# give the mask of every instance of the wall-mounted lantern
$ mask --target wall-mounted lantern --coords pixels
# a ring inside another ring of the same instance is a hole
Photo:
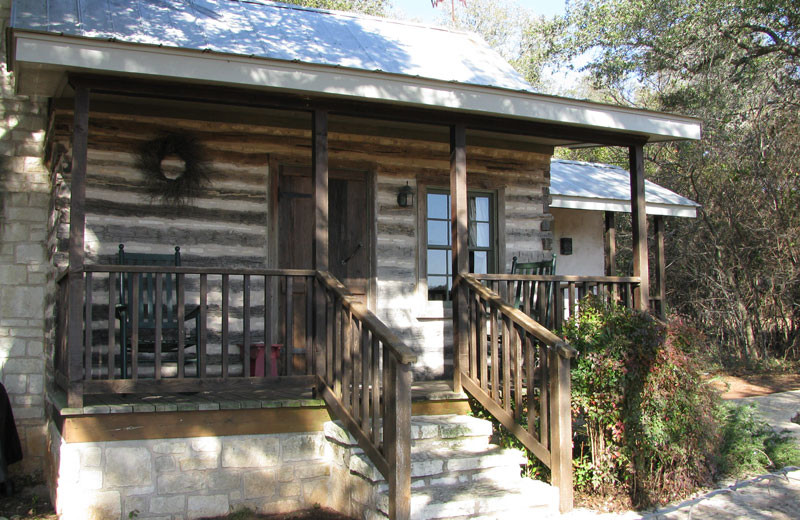
[[[406,185],[401,188],[397,196],[397,202],[399,207],[406,208],[413,207],[414,192],[407,182]]]

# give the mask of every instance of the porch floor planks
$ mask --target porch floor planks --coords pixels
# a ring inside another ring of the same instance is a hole
[[[54,407],[61,416],[69,416],[161,412],[282,408],[324,407],[324,400],[314,398],[311,388],[288,385],[281,388],[269,388],[231,391],[144,395],[140,394],[89,394],[84,397],[85,402],[83,408],[71,408],[66,406],[66,398],[59,392],[51,394],[50,398]],[[429,414],[438,405],[446,407],[460,404],[466,401],[466,394],[452,392],[452,382],[448,380],[416,381],[412,386],[412,401],[415,414]]]

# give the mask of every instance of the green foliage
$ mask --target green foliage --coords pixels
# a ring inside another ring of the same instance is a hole
[[[391,0],[291,0],[291,4],[307,7],[332,10],[356,12],[376,16],[387,16],[392,6]]]
[[[676,499],[711,481],[715,460],[713,456],[718,439],[718,431],[713,417],[714,393],[702,383],[696,364],[686,354],[697,347],[688,344],[692,337],[679,327],[661,324],[650,316],[592,298],[583,300],[579,317],[565,323],[564,333],[569,343],[581,353],[574,364],[572,402],[583,428],[576,428],[576,485],[581,491],[611,496],[625,489],[634,505],[646,507]]]
[[[800,446],[790,437],[777,433],[764,422],[757,417],[753,406],[739,406],[725,403],[716,410],[722,426],[722,440],[719,463],[720,471],[725,476],[736,478],[789,466],[800,465]]]

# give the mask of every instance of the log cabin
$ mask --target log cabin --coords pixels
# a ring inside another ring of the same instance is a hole
[[[7,31],[6,60],[11,73],[6,95],[39,102],[46,123],[36,130],[38,161],[45,166],[47,198],[35,199],[46,220],[39,242],[48,281],[35,294],[42,310],[24,324],[42,329],[43,415],[46,475],[60,518],[199,518],[245,507],[267,513],[324,505],[361,519],[507,517],[511,512],[552,515],[572,509],[571,431],[569,366],[575,351],[541,322],[543,311],[562,319],[579,309],[577,300],[589,291],[646,311],[650,303],[642,149],[646,143],[700,139],[700,124],[693,118],[539,94],[476,35],[399,21],[262,1],[212,0],[174,1],[14,0]],[[510,274],[512,257],[537,261],[553,246],[549,169],[555,146],[624,146],[629,152],[634,261],[632,277]],[[468,415],[468,396],[504,425],[552,472],[550,484],[519,478],[521,454],[490,444],[491,424]],[[551,304],[547,291],[561,294],[568,305]]]

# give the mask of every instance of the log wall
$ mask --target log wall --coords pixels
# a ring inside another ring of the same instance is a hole
[[[184,265],[207,265],[231,267],[274,267],[276,258],[271,187],[270,168],[282,163],[311,164],[310,116],[285,112],[278,118],[266,112],[261,119],[273,124],[256,124],[259,114],[227,114],[219,108],[213,114],[189,108],[160,109],[144,106],[140,109],[114,108],[101,104],[90,109],[86,234],[87,262],[114,263],[120,242],[130,251],[168,253],[179,244]],[[375,173],[375,208],[376,280],[375,311],[420,354],[415,377],[437,377],[447,374],[452,365],[451,324],[446,308],[439,302],[429,302],[418,284],[419,204],[407,209],[396,206],[397,191],[408,182],[416,191],[420,185],[448,187],[449,151],[446,127],[417,131],[392,126],[390,122],[355,124],[350,120],[332,118],[329,142],[331,168],[349,168]],[[500,213],[506,217],[499,231],[507,273],[514,255],[523,260],[539,260],[549,255],[552,239],[548,201],[550,147],[516,144],[505,149],[468,134],[468,182],[471,188],[498,190]],[[136,167],[137,149],[145,142],[169,132],[192,133],[206,148],[212,169],[211,182],[200,197],[181,207],[171,206],[146,194],[144,176]],[[59,226],[56,262],[64,265],[67,242],[69,192],[64,189],[55,203]],[[55,109],[51,144],[69,149],[72,115],[68,109]],[[215,319],[216,288],[210,280],[212,327]]]

